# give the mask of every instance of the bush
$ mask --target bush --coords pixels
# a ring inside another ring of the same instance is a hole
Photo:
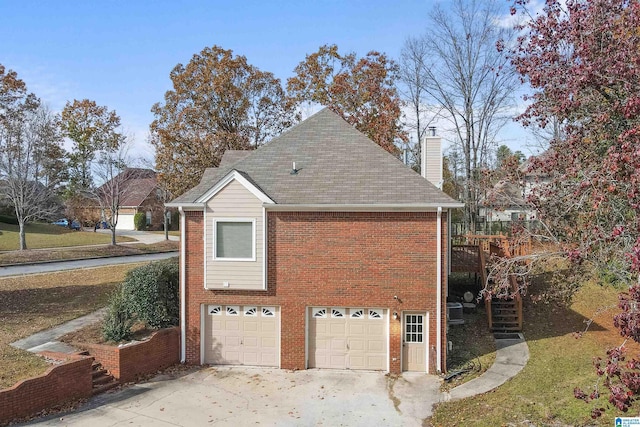
[[[144,322],[150,328],[160,328],[178,325],[179,321],[179,300],[178,296],[179,282],[179,267],[177,258],[155,262],[133,269],[127,275],[122,285],[123,295],[126,300],[129,309],[136,319]]]
[[[134,226],[136,230],[145,230],[146,228],[146,214],[144,213],[136,213],[134,216]]]
[[[131,335],[131,328],[134,322],[133,317],[129,309],[126,299],[123,294],[122,287],[119,287],[111,296],[109,303],[107,314],[104,321],[102,330],[103,336],[106,340],[116,342],[129,339]]]

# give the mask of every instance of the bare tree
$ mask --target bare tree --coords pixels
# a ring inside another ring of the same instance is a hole
[[[63,153],[58,122],[58,118],[49,112],[47,108],[39,104],[38,100],[33,100],[33,104],[25,106],[5,115],[0,123],[0,198],[6,199],[14,208],[19,227],[19,250],[27,250],[25,224],[40,219],[49,219],[60,210],[56,189],[60,181],[49,173],[46,154],[52,152]]]
[[[412,157],[411,163],[421,168],[421,142],[425,136],[428,127],[439,113],[442,108],[434,108],[428,104],[427,93],[424,88],[425,82],[424,67],[429,55],[428,47],[420,37],[410,37],[405,40],[400,58],[400,92],[410,109],[408,118],[405,113],[404,125],[410,132],[408,148]]]
[[[443,110],[442,118],[450,121],[455,135],[453,143],[459,146],[464,160],[464,189],[463,200],[465,204],[464,221],[467,229],[471,231],[476,219],[480,194],[480,179],[479,169],[485,165],[491,148],[496,145],[496,133],[512,117],[508,114],[513,101],[512,95],[519,82],[504,51],[498,48],[504,43],[510,43],[514,30],[499,27],[497,20],[502,11],[497,1],[455,0],[446,11],[439,4],[431,11],[427,32],[419,39],[410,39],[405,44],[403,55],[409,59],[407,66],[416,67],[410,60],[419,61],[422,71],[420,78],[421,88],[427,96],[426,100],[440,105]],[[413,55],[416,51],[421,55]]]
[[[127,148],[126,143],[122,142],[117,148],[103,150],[98,154],[98,158],[94,170],[94,174],[98,181],[103,183],[92,191],[92,198],[97,201],[107,223],[111,231],[111,245],[116,245],[116,227],[118,223],[119,212],[123,202],[126,198],[136,191],[135,185],[133,185],[134,180],[142,177],[146,169],[128,168],[129,160],[127,156]]]

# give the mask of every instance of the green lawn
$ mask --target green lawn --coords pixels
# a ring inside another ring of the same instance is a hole
[[[633,408],[627,415],[617,411],[608,405],[605,387],[599,388],[603,396],[595,403],[587,404],[573,397],[573,389],[578,386],[589,393],[597,378],[592,364],[593,356],[604,356],[606,348],[620,345],[623,341],[612,324],[612,317],[616,308],[598,312],[605,307],[612,307],[616,304],[618,291],[610,287],[605,287],[589,282],[579,291],[570,307],[563,308],[542,304],[535,305],[528,300],[525,309],[524,332],[530,351],[530,361],[520,374],[492,392],[455,402],[448,402],[439,405],[429,423],[438,426],[570,425],[575,426],[596,425],[611,426],[615,416],[638,416],[639,408]],[[589,415],[593,405],[608,408],[599,420],[592,420]],[[587,333],[577,339],[573,333],[585,330],[585,321],[593,317],[594,321]],[[636,344],[631,352],[636,355],[640,350]]]
[[[111,235],[104,233],[99,233],[80,231],[75,231],[59,226],[42,223],[35,223],[26,225],[26,240],[28,249],[54,248],[87,245],[109,244],[111,240]],[[0,251],[10,251],[19,249],[19,239],[18,226],[12,224],[0,223]],[[123,242],[130,241],[133,239],[117,236],[117,242]]]

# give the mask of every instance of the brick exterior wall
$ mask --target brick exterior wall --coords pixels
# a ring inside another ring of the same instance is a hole
[[[305,308],[312,306],[359,307],[389,308],[389,344],[390,372],[401,373],[402,323],[391,316],[392,312],[417,311],[430,312],[429,337],[431,361],[434,366],[436,338],[436,234],[437,214],[433,212],[268,212],[267,291],[205,290],[203,280],[203,216],[201,212],[185,212],[185,235],[186,319],[187,330],[186,351],[186,363],[200,364],[200,342],[201,304],[275,305],[281,308],[281,369],[305,369]],[[442,302],[446,301],[446,250],[447,234],[446,215],[442,214]],[[446,356],[446,310],[442,309],[442,365],[444,370]]]
[[[64,355],[57,355],[66,359],[63,363],[49,368],[43,375],[25,380],[19,382],[10,388],[0,391],[0,425],[3,425],[15,419],[31,416],[47,408],[51,408],[69,401],[91,396],[92,390],[92,379],[91,375],[93,358],[86,356]],[[51,352],[48,356],[55,356]]]
[[[94,344],[85,344],[81,345],[121,383],[135,381],[138,377],[156,372],[179,362],[180,342],[179,328],[175,327],[161,330],[156,332],[146,341],[132,343],[122,347]]]

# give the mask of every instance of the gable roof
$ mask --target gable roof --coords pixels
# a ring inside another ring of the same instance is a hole
[[[522,190],[518,185],[505,181],[501,181],[496,183],[493,188],[489,190],[486,196],[480,200],[480,205],[485,207],[504,208],[519,206],[525,206],[525,201],[522,195]]]
[[[233,163],[222,161],[220,167],[206,170],[200,183],[171,202],[170,206],[192,205],[201,202],[200,198],[232,171],[238,171],[278,205],[411,205],[457,207],[463,206],[438,189],[432,184],[365,136],[339,116],[326,108]],[[297,172],[292,173],[294,161]]]
[[[106,188],[106,193],[109,194],[108,186],[110,186],[113,180],[117,180],[121,181],[120,188],[120,192],[121,198],[119,203],[121,207],[139,207],[157,186],[156,172],[150,169],[138,168],[128,168],[108,182],[102,185],[98,190]]]
[[[220,163],[220,167],[232,165],[245,157],[252,152],[249,150],[228,150],[224,152],[224,153]]]

